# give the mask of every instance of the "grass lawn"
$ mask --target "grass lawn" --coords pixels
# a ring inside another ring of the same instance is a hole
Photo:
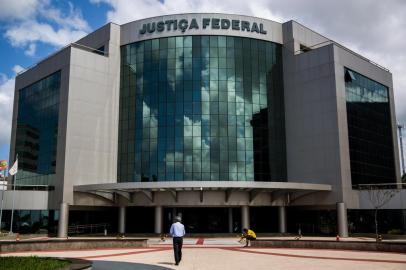
[[[0,257],[0,269],[3,270],[52,270],[59,269],[68,265],[69,265],[69,262],[57,260],[57,259],[46,258],[32,257]]]

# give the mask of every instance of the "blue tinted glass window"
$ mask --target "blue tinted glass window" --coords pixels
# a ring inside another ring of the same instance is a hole
[[[268,181],[272,179],[285,180],[286,172],[284,142],[283,95],[281,56],[281,46],[268,42],[250,39],[220,36],[183,36],[136,42],[137,57],[127,57],[128,50],[135,44],[122,46],[121,57],[120,121],[119,138],[118,180],[122,182],[141,181],[170,181],[201,180]],[[271,91],[276,106],[270,115],[268,108],[268,96]],[[270,140],[269,121],[274,129]]]
[[[55,175],[58,130],[59,100],[61,72],[59,71],[31,85],[19,90],[18,109],[15,151],[19,159],[19,172],[16,176],[19,184],[48,185],[52,185]]]

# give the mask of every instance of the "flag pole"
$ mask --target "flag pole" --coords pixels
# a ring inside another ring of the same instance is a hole
[[[10,230],[9,234],[13,234],[12,228],[13,226],[14,211],[15,199],[15,195],[16,179],[16,174],[14,174],[13,177],[13,185],[12,202],[12,208],[11,217]],[[16,156],[16,161],[14,162],[19,162],[18,161],[18,155],[17,153]],[[18,165],[18,163],[17,163],[17,167]]]

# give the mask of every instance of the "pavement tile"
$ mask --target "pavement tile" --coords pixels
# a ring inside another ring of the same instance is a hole
[[[174,265],[173,252],[171,248],[171,239],[161,243],[157,238],[150,241],[152,245],[150,248],[85,250],[69,251],[39,252],[0,254],[0,256],[9,255],[18,256],[71,257],[86,258],[94,261],[93,270],[166,270],[170,269],[205,270],[244,270],[248,269],[263,270],[323,270],[327,269],[336,270],[406,270],[406,254],[393,253],[335,250],[296,249],[274,248],[242,248],[237,238],[205,238],[200,240],[196,246],[197,238],[186,238],[183,250],[183,258],[179,266]]]

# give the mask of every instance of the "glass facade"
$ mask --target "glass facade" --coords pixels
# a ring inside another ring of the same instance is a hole
[[[17,184],[44,185],[52,185],[55,175],[56,155],[58,128],[59,102],[59,96],[61,76],[61,72],[59,71],[29,86],[19,90],[18,113],[17,121],[15,154],[18,154],[19,164],[19,171],[16,177]]]
[[[346,100],[347,114],[351,168],[351,177],[353,185],[363,184],[386,183],[395,183],[396,179],[394,157],[394,151],[390,109],[389,95],[387,87],[351,70],[345,69]]]
[[[51,210],[18,210],[14,210],[13,228],[13,232],[24,233],[30,233],[53,234],[57,232],[57,229],[59,217],[59,211]],[[2,230],[10,230],[11,214],[12,210],[3,210],[2,226]]]
[[[286,180],[286,164],[285,149],[281,45],[255,39],[220,36],[183,36],[148,40],[122,46],[119,140],[118,182],[148,181],[255,181]]]

